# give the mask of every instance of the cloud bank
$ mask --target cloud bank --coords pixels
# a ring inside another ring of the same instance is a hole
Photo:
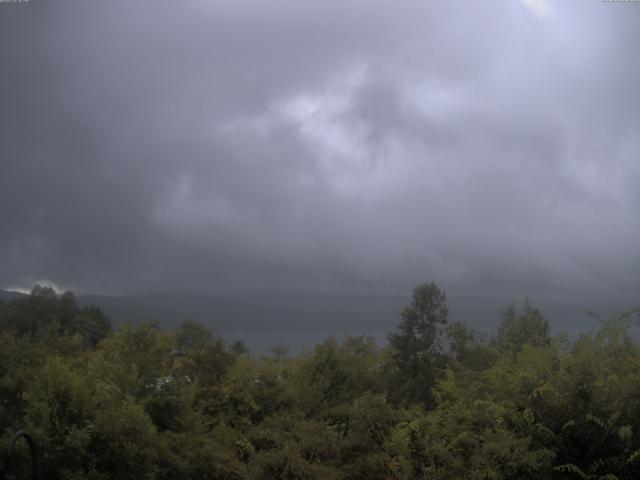
[[[0,104],[0,285],[27,285],[44,279],[82,291],[121,293],[170,290],[203,292],[276,290],[398,292],[431,278],[452,291],[480,294],[634,298],[640,285],[640,65],[636,46],[640,44],[640,5],[594,1],[393,2],[356,0],[307,3],[287,0],[269,1],[98,2],[33,0],[26,4],[4,5],[0,12]]]

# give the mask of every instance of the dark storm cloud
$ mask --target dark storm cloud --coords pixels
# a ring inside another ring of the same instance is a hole
[[[640,6],[585,2],[404,2],[400,5],[382,1],[274,2],[45,2],[35,1],[0,8],[1,187],[0,285],[24,285],[43,280],[88,291],[255,289],[263,288],[401,290],[431,278],[454,290],[519,295],[632,295],[638,289],[640,144],[640,65],[637,60]]]

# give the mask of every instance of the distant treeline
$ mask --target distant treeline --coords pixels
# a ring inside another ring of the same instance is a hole
[[[274,348],[272,357],[253,357],[242,342],[229,343],[201,324],[188,321],[173,332],[148,323],[113,330],[109,319],[95,306],[80,307],[72,293],[57,294],[49,288],[36,286],[30,295],[0,303],[0,473],[2,479],[11,432],[21,428],[31,433],[40,449],[41,478],[77,480],[206,479],[322,480],[505,479],[640,479],[640,347],[630,335],[632,312],[615,316],[573,341],[562,335],[551,338],[545,316],[530,303],[506,308],[497,332],[485,335],[449,318],[446,295],[432,282],[415,287],[410,304],[399,315],[399,324],[383,348],[366,336],[330,337],[313,349],[292,357],[285,348]]]

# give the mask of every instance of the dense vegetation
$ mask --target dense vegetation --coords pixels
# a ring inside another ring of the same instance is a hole
[[[630,336],[630,315],[619,315],[572,342],[566,336],[550,337],[548,324],[540,312],[527,302],[521,311],[508,307],[496,334],[484,337],[463,324],[449,322],[446,296],[433,282],[417,287],[396,331],[389,335],[389,345],[382,348],[366,337],[329,338],[313,350],[290,358],[283,349],[270,358],[251,357],[241,343],[229,345],[202,325],[187,321],[176,331],[164,331],[149,323],[112,331],[109,320],[95,307],[79,308],[72,293],[57,295],[49,288],[36,287],[30,296],[0,304],[0,431],[27,428],[40,446],[43,478],[52,479],[479,479],[640,479],[640,349]],[[8,434],[4,433],[0,447],[6,448]]]

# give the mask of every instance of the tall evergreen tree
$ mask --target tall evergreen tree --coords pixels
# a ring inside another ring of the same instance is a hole
[[[432,406],[433,401],[431,389],[435,384],[437,364],[441,356],[441,345],[440,338],[443,332],[443,327],[448,321],[448,308],[446,302],[446,293],[439,288],[433,281],[418,286],[413,291],[411,303],[402,312],[402,320],[398,327],[398,331],[389,335],[389,340],[394,350],[393,356],[397,369],[399,388],[397,392],[406,400],[417,400],[422,402],[427,406]]]

